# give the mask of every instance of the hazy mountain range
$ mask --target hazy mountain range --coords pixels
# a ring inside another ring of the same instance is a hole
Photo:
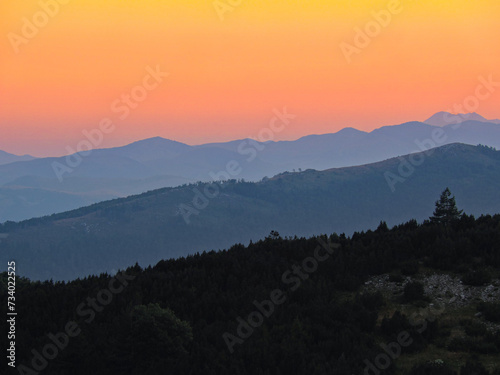
[[[435,202],[444,188],[449,187],[456,197],[458,206],[469,214],[500,213],[498,194],[500,188],[500,152],[486,147],[452,144],[421,153],[362,166],[330,169],[323,171],[308,170],[294,173],[286,173],[255,183],[224,182],[220,188],[206,183],[180,187],[161,189],[140,195],[100,203],[77,210],[17,224],[13,223],[0,227],[1,252],[0,261],[17,260],[18,273],[37,279],[68,279],[93,273],[115,270],[138,262],[142,265],[152,264],[161,259],[180,256],[199,251],[229,247],[235,243],[245,243],[265,237],[272,230],[277,230],[281,235],[298,236],[337,232],[350,234],[354,231],[377,227],[382,219],[392,226],[413,218],[422,220],[432,215]]]
[[[456,125],[468,121],[474,121],[487,123],[500,124],[500,120],[489,120],[480,115],[476,113],[458,114],[452,114],[448,112],[439,112],[434,115],[428,119],[424,121],[424,123],[435,126],[443,127],[449,125]]]
[[[123,147],[95,150],[86,156],[77,154],[58,158],[41,158],[0,165],[0,222],[11,220],[16,221],[65,211],[109,199],[126,196],[164,187],[171,187],[198,181],[209,181],[228,177],[256,181],[266,176],[270,177],[285,171],[312,169],[322,170],[328,168],[361,165],[452,143],[479,144],[500,148],[500,125],[475,114],[470,114],[470,118],[481,121],[468,120],[457,125],[453,123],[445,126],[438,120],[444,116],[442,112],[426,120],[436,125],[419,122],[410,122],[399,125],[387,126],[368,132],[347,128],[333,134],[309,135],[294,141],[258,142],[249,139],[192,146],[161,138],[146,139]],[[10,159],[0,153],[0,161]]]
[[[8,153],[4,151],[0,150],[0,165],[2,165],[20,161],[27,161],[35,159],[33,156],[29,155],[24,155],[20,156]]]

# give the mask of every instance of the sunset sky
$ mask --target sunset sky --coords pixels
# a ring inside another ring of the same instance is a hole
[[[112,119],[116,129],[105,136],[101,147],[117,146],[153,136],[160,136],[190,144],[254,137],[269,125],[274,109],[285,108],[297,116],[275,139],[296,139],[303,135],[335,132],[347,126],[365,130],[412,120],[423,120],[438,111],[451,109],[476,92],[480,76],[500,81],[500,2],[496,0],[421,0],[405,1],[353,0],[136,0],[41,0],[4,0],[0,5],[0,149],[11,153],[53,156],[67,154],[66,146],[74,147],[83,138],[82,131],[96,129],[103,118]],[[480,101],[477,112],[488,118],[500,118],[500,87],[488,99]],[[148,95],[126,114],[119,110],[123,94]],[[358,29],[372,33],[368,45],[358,48],[354,42]],[[148,77],[148,69],[157,67],[170,74],[159,83]],[[348,44],[358,49],[347,60],[341,47]],[[375,11],[384,16],[383,21],[376,21]],[[144,80],[151,91],[142,88]]]

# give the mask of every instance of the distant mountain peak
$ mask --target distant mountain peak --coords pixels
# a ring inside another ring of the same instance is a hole
[[[423,122],[429,125],[443,127],[448,125],[461,123],[467,121],[473,121],[489,123],[500,124],[500,120],[489,120],[475,112],[459,114],[454,114],[442,111],[435,114],[428,119]]]
[[[169,144],[186,145],[182,143],[174,140],[173,140],[161,137],[162,136],[158,136],[154,137],[148,138],[133,142],[125,146],[122,147],[124,147],[136,144],[137,145],[171,145]]]
[[[365,132],[352,127],[346,127],[337,132],[337,134],[340,134],[357,135],[365,133]]]
[[[2,165],[20,161],[28,161],[33,160],[36,158],[32,156],[27,154],[25,155],[17,155],[5,152],[5,151],[0,150],[0,165]]]

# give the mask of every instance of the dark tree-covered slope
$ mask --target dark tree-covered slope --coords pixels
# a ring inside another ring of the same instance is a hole
[[[104,202],[74,211],[19,223],[7,223],[0,230],[6,238],[0,239],[0,262],[17,259],[20,274],[35,279],[70,279],[89,274],[115,270],[138,262],[142,266],[155,263],[160,259],[180,256],[199,251],[226,248],[235,243],[248,243],[263,238],[273,229],[284,235],[307,236],[324,233],[347,233],[376,227],[381,219],[392,225],[414,218],[421,221],[433,213],[435,199],[448,186],[455,196],[458,206],[469,214],[500,213],[500,152],[485,147],[454,144],[434,149],[429,152],[391,159],[379,163],[356,167],[282,174],[256,183],[231,181],[218,185],[199,184],[158,190],[132,197]]]
[[[499,370],[500,335],[487,331],[485,324],[500,322],[500,303],[474,303],[459,309],[449,307],[418,292],[418,281],[408,285],[400,300],[391,292],[380,288],[374,293],[363,290],[367,278],[386,273],[396,275],[422,272],[454,274],[464,278],[469,272],[484,273],[498,280],[500,269],[500,215],[475,218],[463,214],[460,219],[447,224],[409,222],[390,229],[383,223],[374,231],[354,234],[351,238],[334,234],[311,238],[283,238],[275,232],[265,239],[247,246],[237,245],[226,251],[204,253],[173,260],[165,260],[145,269],[135,266],[114,277],[104,274],[68,282],[31,282],[25,279],[17,279],[17,364],[32,368],[32,359],[57,337],[61,347],[55,358],[37,362],[47,374],[99,375],[128,374],[270,374],[363,374],[368,362],[377,363],[376,357],[384,352],[381,345],[393,342],[405,331],[412,340],[390,363],[384,374],[409,374],[407,363],[415,367],[412,374],[443,374],[447,368],[457,369],[470,359],[468,369],[480,366],[470,355],[477,355],[488,369],[484,374],[492,374],[495,367]],[[259,311],[255,304],[271,299],[275,289],[281,290],[280,303],[230,350],[224,338],[225,333],[239,337],[238,328],[242,319],[248,321],[252,312]],[[7,306],[6,274],[1,277],[1,306]],[[68,322],[75,322],[69,331],[76,334],[67,340],[60,333],[65,332]],[[441,311],[431,319],[424,314],[430,309]],[[474,318],[476,308],[484,312],[484,318]],[[319,255],[323,260],[311,265],[310,258]],[[417,311],[417,318],[408,315],[407,311]],[[323,247],[329,241],[332,255]],[[2,332],[7,328],[2,318]],[[426,363],[437,358],[441,361]]]

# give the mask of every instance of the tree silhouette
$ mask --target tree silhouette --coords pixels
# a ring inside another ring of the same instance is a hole
[[[458,211],[455,200],[455,197],[451,195],[449,188],[446,188],[442,193],[439,200],[436,203],[436,207],[432,217],[430,218],[431,222],[443,224],[446,224],[450,222],[459,218],[463,211],[463,210]]]

